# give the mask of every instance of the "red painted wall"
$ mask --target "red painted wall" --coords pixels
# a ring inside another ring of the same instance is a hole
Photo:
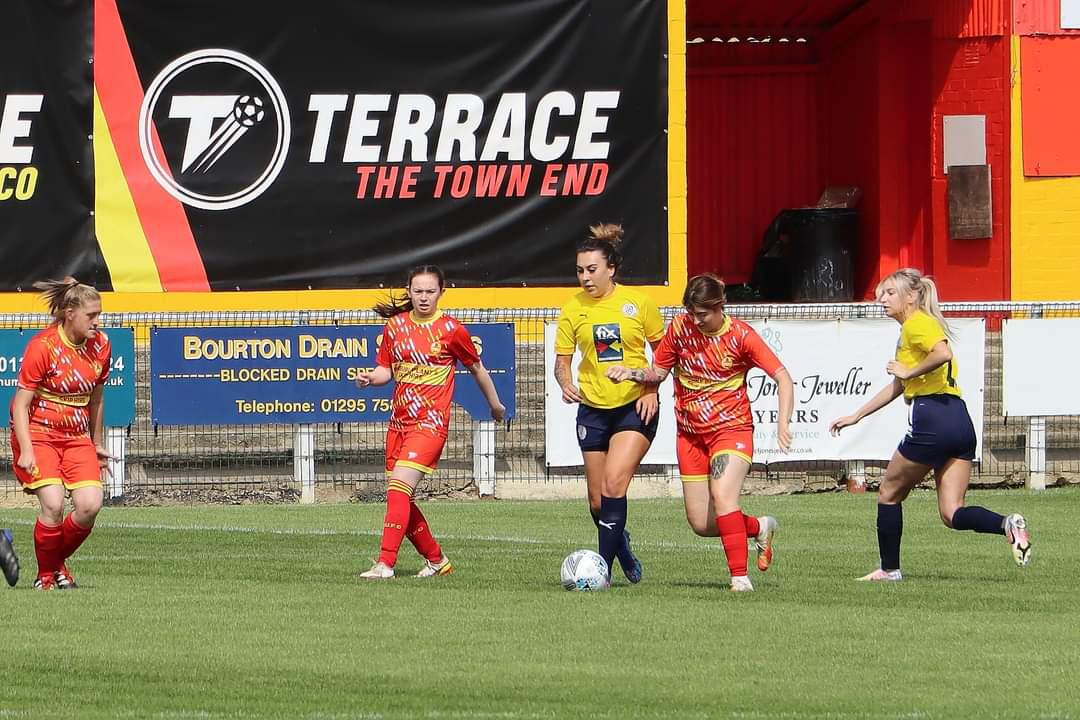
[[[933,162],[932,167],[934,269],[945,300],[1006,300],[1009,296],[1008,214],[1009,138],[1009,92],[1008,79],[1009,38],[999,37],[935,40],[932,53],[935,94],[933,121]],[[944,171],[943,116],[981,114],[986,115],[987,141],[987,162],[991,166],[992,220],[993,237],[988,239],[950,240],[948,236],[947,179]]]
[[[706,43],[688,46],[688,273],[716,272],[731,284],[748,282],[765,231],[777,212],[783,208],[804,206],[815,202],[822,188],[818,144],[816,67],[808,61],[813,51],[804,44],[754,44],[744,43]]]

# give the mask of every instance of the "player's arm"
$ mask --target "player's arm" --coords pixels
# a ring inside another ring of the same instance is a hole
[[[103,400],[104,384],[98,384],[92,392],[88,407],[91,438],[95,448],[100,468],[112,474],[108,464],[110,460],[115,459],[107,449],[104,441],[103,412]]]
[[[32,473],[36,463],[29,428],[29,410],[30,404],[34,397],[34,392],[23,388],[17,388],[12,403],[12,417],[15,433],[20,449],[17,465],[28,473]]]
[[[888,363],[886,369],[888,373],[901,380],[905,380],[924,375],[942,366],[953,358],[953,354],[947,340],[939,340],[931,349],[924,359],[913,367],[909,368],[894,360]]]
[[[854,425],[862,419],[887,405],[903,393],[903,386],[899,378],[894,377],[893,381],[888,385],[884,387],[860,408],[855,414],[836,419],[830,425],[830,431],[835,437],[843,427]]]
[[[609,367],[606,371],[606,376],[614,382],[621,382],[628,381],[648,385],[658,385],[664,381],[670,373],[670,369],[664,368],[658,368],[654,366],[646,368],[628,368],[616,365]]]
[[[555,359],[554,376],[562,391],[562,398],[565,403],[580,403],[583,399],[578,388],[573,381],[572,370],[571,366],[572,362],[572,355],[564,355],[558,354]]]
[[[490,375],[480,360],[466,366],[491,409],[491,416],[494,421],[499,422],[504,420],[506,409],[499,399],[498,394]]]
[[[778,391],[778,408],[779,412],[778,429],[778,444],[780,449],[787,453],[790,449],[792,439],[790,424],[794,406],[794,391],[792,378],[786,368],[780,367],[771,377],[777,383]]]
[[[393,379],[392,369],[378,364],[374,369],[360,371],[357,375],[355,383],[358,388],[364,388],[370,386],[380,386],[385,385]]]

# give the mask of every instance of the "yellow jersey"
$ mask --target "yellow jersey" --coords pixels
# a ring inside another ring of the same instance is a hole
[[[948,339],[943,327],[936,319],[923,311],[917,310],[901,325],[901,332],[895,355],[897,361],[907,367],[914,367],[923,361],[937,343]],[[909,400],[915,397],[938,394],[948,394],[960,397],[961,393],[957,380],[957,361],[955,355],[953,359],[926,374],[901,381],[904,389],[904,397]]]
[[[664,324],[656,303],[644,293],[616,284],[613,291],[604,298],[595,299],[582,290],[562,307],[558,322],[555,349],[557,355],[573,355],[576,348],[581,351],[582,359],[578,369],[578,385],[587,406],[603,409],[620,407],[636,400],[642,394],[643,386],[632,382],[614,383],[604,375],[606,366],[618,364],[631,368],[647,368],[646,342],[658,342],[664,336]]]

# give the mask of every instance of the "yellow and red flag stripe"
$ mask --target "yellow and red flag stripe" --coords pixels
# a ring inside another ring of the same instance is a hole
[[[95,110],[94,118],[95,194],[95,217],[98,240],[116,291],[143,292],[210,291],[206,272],[182,204],[166,192],[149,173],[139,147],[139,113],[144,94],[115,0],[95,1],[94,54]],[[153,138],[154,152],[163,159],[164,155],[155,130]]]

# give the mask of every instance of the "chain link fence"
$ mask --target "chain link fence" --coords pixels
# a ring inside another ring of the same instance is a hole
[[[383,321],[370,311],[138,313],[103,314],[103,326],[135,328],[136,419],[126,430],[125,502],[169,497],[182,501],[287,501],[299,499],[300,489],[294,478],[295,426],[267,425],[217,425],[157,426],[150,419],[150,336],[152,327],[221,327],[379,324]],[[583,484],[582,468],[548,468],[545,463],[545,429],[544,326],[557,319],[558,309],[489,309],[446,310],[465,323],[508,322],[515,326],[517,375],[516,390],[517,417],[508,429],[498,429],[494,470],[499,483],[522,485]],[[1002,415],[1002,319],[1020,317],[1080,317],[1080,303],[956,303],[943,306],[948,317],[981,317],[987,319],[983,451],[972,481],[984,484],[1023,484],[1028,478],[1029,419]],[[385,489],[384,457],[386,423],[313,425],[315,481],[320,498],[360,499],[381,497]],[[454,405],[449,438],[437,471],[420,489],[427,494],[475,495],[474,454],[475,421]],[[846,463],[815,461],[754,466],[749,483],[774,486],[773,491],[835,487],[844,481]],[[1080,479],[1080,416],[1045,417],[1045,470],[1048,483]],[[750,304],[728,306],[728,313],[743,319],[789,319],[816,320],[884,317],[880,307],[872,303],[796,305]],[[11,446],[0,442],[0,496],[20,493],[11,470]],[[44,315],[0,315],[0,328],[42,328],[50,319]],[[669,467],[643,467],[640,475],[671,479]],[[884,464],[865,463],[871,480]],[[681,308],[665,308],[665,317],[672,317]],[[567,443],[575,440],[567,429]]]

